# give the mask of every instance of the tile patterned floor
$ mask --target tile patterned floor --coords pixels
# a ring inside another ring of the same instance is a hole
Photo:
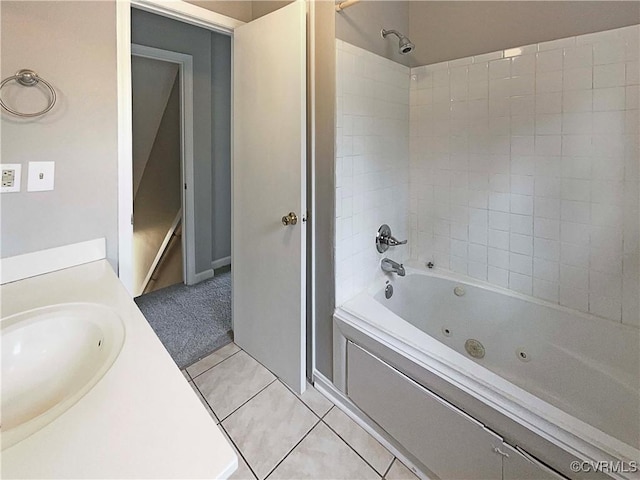
[[[417,480],[416,476],[375,439],[310,385],[301,397],[292,392],[269,371],[234,344],[229,344],[185,369],[183,374],[211,416],[238,453],[239,468],[230,478],[238,480],[291,479],[351,479]]]

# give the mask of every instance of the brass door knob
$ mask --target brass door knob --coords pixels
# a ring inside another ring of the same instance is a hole
[[[295,225],[297,224],[298,219],[297,215],[293,212],[290,212],[289,214],[282,217],[282,223],[284,226]]]

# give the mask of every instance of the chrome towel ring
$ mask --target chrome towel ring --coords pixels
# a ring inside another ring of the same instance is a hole
[[[8,112],[14,115],[22,117],[34,117],[42,115],[51,110],[55,104],[56,100],[56,94],[54,89],[51,84],[40,77],[34,71],[27,69],[22,69],[12,76],[5,79],[0,82],[0,106]],[[4,85],[13,80],[24,86],[31,87],[36,85],[41,82],[47,87],[50,93],[50,100],[48,106],[41,111],[32,113],[23,113],[11,108],[5,104],[1,97],[1,91]]]

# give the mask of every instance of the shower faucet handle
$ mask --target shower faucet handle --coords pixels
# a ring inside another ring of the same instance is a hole
[[[392,236],[387,239],[387,244],[390,246],[395,246],[407,244],[408,240],[405,240],[399,241],[394,237]]]
[[[376,236],[376,248],[379,253],[383,253],[387,251],[390,246],[395,246],[407,244],[407,240],[400,241],[393,237],[390,227],[386,224],[383,224],[379,229]]]

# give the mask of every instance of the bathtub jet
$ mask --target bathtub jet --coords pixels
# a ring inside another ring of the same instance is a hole
[[[376,279],[373,285],[334,311],[334,385],[365,415],[416,458],[416,467],[431,471],[440,478],[502,478],[503,467],[514,473],[511,478],[577,478],[569,466],[577,458],[611,458],[620,463],[640,458],[640,417],[640,366],[637,361],[638,343],[637,329],[495,287],[444,271],[406,267],[405,277]],[[442,437],[453,444],[466,445],[464,449],[442,448]],[[627,480],[638,478],[634,472],[614,477]],[[387,299],[387,288],[392,280],[395,293]],[[549,476],[548,466],[564,476]],[[520,469],[523,465],[535,469],[524,473]],[[496,445],[496,437],[509,438]]]

